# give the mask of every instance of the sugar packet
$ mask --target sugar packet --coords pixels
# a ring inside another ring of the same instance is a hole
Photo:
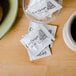
[[[51,50],[49,49],[52,48],[53,42],[55,40],[54,36],[55,38],[55,35],[57,27],[55,26],[49,25],[45,23],[33,22],[34,21],[30,22],[29,29],[28,30],[28,34],[24,35],[22,39],[21,38],[21,42],[27,49],[27,51],[29,55],[29,57],[31,61],[46,57],[51,55]],[[50,44],[50,48],[49,47]]]
[[[51,25],[49,25],[45,23],[34,22],[32,21],[29,26],[28,32],[29,31],[31,31],[36,29],[36,31],[39,27],[40,26],[38,25],[43,26],[47,29],[51,36],[52,35],[54,38],[55,40],[56,29],[57,31],[57,26]],[[53,45],[53,41],[54,41],[53,39],[51,44],[50,42],[50,47],[51,49]],[[51,39],[50,38],[50,40],[51,40]]]
[[[51,33],[54,38],[55,38],[56,33],[57,29],[57,26],[51,25],[44,25],[50,33],[50,35]],[[53,41],[50,45],[50,48],[54,47],[53,46]]]
[[[36,55],[31,54],[29,50],[28,52],[30,60],[31,61],[39,59],[46,57],[51,56],[51,53],[49,47],[47,47],[38,54]]]
[[[31,54],[36,55],[40,53],[45,47],[49,46],[50,42],[51,44],[53,39],[54,40],[53,36],[51,35],[45,27],[41,26],[40,27],[35,29],[36,30],[31,31],[21,39],[21,43],[28,49],[29,52],[30,50]],[[50,41],[50,39],[51,39],[51,40]]]
[[[31,3],[28,5],[28,7],[25,12],[28,14],[29,14],[38,19],[43,19],[47,17],[52,16],[53,13],[61,9],[63,7],[54,0],[34,0],[29,2]]]
[[[55,35],[57,30],[57,26],[53,25],[44,25],[46,28],[50,33],[50,35],[51,33],[54,38],[55,38]]]
[[[33,55],[29,52],[28,52],[30,60],[33,61],[31,60],[35,60],[49,56],[51,56],[51,51],[48,45],[47,47],[42,50],[38,55]],[[30,26],[28,30],[28,32],[33,31],[31,30],[35,30],[40,27],[37,25],[39,25],[38,21],[37,23],[35,22],[30,22],[30,25],[28,26]],[[40,22],[40,26],[41,26],[45,24],[46,23],[42,23],[42,25]]]

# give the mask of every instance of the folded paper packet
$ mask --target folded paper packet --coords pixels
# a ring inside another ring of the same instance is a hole
[[[30,15],[31,15],[36,18],[39,19],[43,19],[50,16],[52,17],[52,14],[61,9],[63,7],[54,0],[35,0],[37,1],[33,0],[30,0],[30,2],[28,6],[28,7],[25,12]]]
[[[55,40],[55,37],[57,26],[52,26],[51,24],[51,26],[47,24],[43,23],[35,22],[30,22],[29,26],[28,33],[23,36],[21,40],[20,40],[24,47],[27,48],[27,51],[29,55],[29,57],[31,61],[34,60],[46,57],[51,55],[51,53],[50,49],[51,47],[52,48],[54,40]],[[49,47],[50,45],[50,48]]]
[[[13,65],[0,65],[0,76],[46,76],[47,71],[47,67],[45,66],[43,66],[39,65],[41,66],[33,65],[27,65],[23,66]]]

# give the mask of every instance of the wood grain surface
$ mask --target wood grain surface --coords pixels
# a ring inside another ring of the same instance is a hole
[[[27,33],[29,25],[29,21],[28,20],[23,12],[22,7],[22,0],[19,0],[19,4],[18,15],[16,20],[13,26],[9,32],[8,32],[4,38],[0,40],[0,65],[1,63],[0,70],[1,74],[0,76],[22,76],[20,75],[25,76],[37,76],[37,73],[35,74],[31,74],[32,72],[36,72],[38,71],[38,76],[41,76],[42,73],[42,76],[76,76],[76,52],[74,52],[70,49],[68,48],[64,42],[62,34],[64,25],[68,19],[71,14],[75,11],[76,11],[76,0],[63,0],[63,8],[60,14],[56,19],[54,22],[50,23],[51,24],[57,25],[58,27],[57,33],[56,36],[56,41],[54,43],[52,50],[52,56],[51,56],[44,58],[34,61],[31,62],[29,59],[29,58],[26,48],[24,48],[22,44],[21,45],[20,40],[22,36],[23,35]],[[29,68],[29,69],[33,66],[36,68],[31,71],[30,73],[28,72],[24,72],[25,69]],[[3,69],[1,67],[7,67]],[[24,69],[20,70],[18,69],[21,69],[22,68]],[[26,67],[28,68],[24,68],[22,67]],[[43,69],[43,71],[39,69]],[[45,72],[46,72],[48,73],[45,74]],[[29,66],[27,67],[27,64]],[[40,67],[40,68],[38,68],[36,67]],[[40,70],[41,71],[41,75],[40,72]],[[5,74],[3,73],[6,72]],[[7,70],[8,68],[8,72]],[[34,70],[36,69],[36,71]],[[29,67],[30,65],[30,68]],[[43,66],[45,67],[42,67]],[[2,72],[3,71],[5,72]],[[43,73],[44,72],[44,75]]]

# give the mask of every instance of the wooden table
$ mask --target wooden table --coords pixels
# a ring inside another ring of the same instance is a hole
[[[23,12],[21,3],[22,1],[23,0],[19,0],[19,6],[18,15],[16,20],[12,28],[11,29],[1,41],[0,39],[0,76],[22,76],[20,75],[25,76],[76,76],[76,53],[72,51],[72,50],[68,48],[64,42],[62,34],[64,25],[69,17],[76,9],[76,0],[64,0],[63,3],[63,8],[60,15],[59,16],[54,22],[53,22],[49,24],[54,24],[58,26],[58,28],[56,36],[56,41],[54,43],[52,50],[52,56],[51,56],[44,58],[34,61],[31,62],[29,59],[29,58],[28,54],[26,50],[22,45],[20,42],[21,37],[26,33],[27,33],[28,29],[29,23],[26,17]]]

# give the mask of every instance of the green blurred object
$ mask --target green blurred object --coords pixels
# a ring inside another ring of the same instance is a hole
[[[6,1],[6,0],[1,1],[3,2],[0,2],[1,3],[4,2],[5,6],[2,6],[4,12],[3,13],[3,19],[1,23],[0,24],[0,39],[9,31],[13,24],[16,18],[18,9],[18,0],[7,0],[8,1],[9,2],[5,2]],[[2,5],[3,5],[4,4],[2,4]],[[7,6],[8,6],[8,7],[7,8]],[[6,11],[6,12],[5,13],[5,11]]]

